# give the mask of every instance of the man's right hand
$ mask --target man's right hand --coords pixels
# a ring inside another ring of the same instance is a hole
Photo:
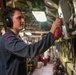
[[[56,29],[57,28],[62,26],[62,19],[58,18],[53,22],[50,32],[54,34],[54,33]]]

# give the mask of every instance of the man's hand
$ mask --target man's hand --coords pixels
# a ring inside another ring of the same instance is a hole
[[[53,35],[56,29],[57,28],[62,26],[62,19],[61,18],[57,18],[53,23],[50,31],[51,33],[52,31]]]

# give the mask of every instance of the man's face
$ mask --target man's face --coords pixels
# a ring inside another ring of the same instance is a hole
[[[24,25],[24,19],[22,13],[19,11],[15,11],[13,17],[12,16],[13,25],[13,29],[19,31],[23,29]]]

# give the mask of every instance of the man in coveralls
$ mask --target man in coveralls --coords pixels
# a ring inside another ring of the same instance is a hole
[[[16,36],[20,33],[18,32],[21,31],[24,27],[24,20],[21,10],[17,8],[12,8],[8,7],[10,8],[6,8],[3,14],[3,18],[7,27],[7,30],[4,35],[1,36],[0,41],[0,75],[26,75],[26,69],[25,62],[25,58],[29,57],[30,58],[31,58],[38,55],[39,54],[43,53],[44,52],[53,44],[55,40],[54,33],[55,29],[61,25],[61,21],[58,19],[57,19],[54,21],[52,26],[50,30],[47,34],[47,35],[42,37],[42,40],[39,41],[33,44],[29,44],[29,45],[27,44]]]

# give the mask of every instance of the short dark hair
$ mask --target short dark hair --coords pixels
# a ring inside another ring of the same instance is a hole
[[[4,11],[2,15],[2,18],[5,19],[8,17],[12,17],[14,13],[16,10],[21,12],[22,11],[18,8],[11,7],[7,6]]]

